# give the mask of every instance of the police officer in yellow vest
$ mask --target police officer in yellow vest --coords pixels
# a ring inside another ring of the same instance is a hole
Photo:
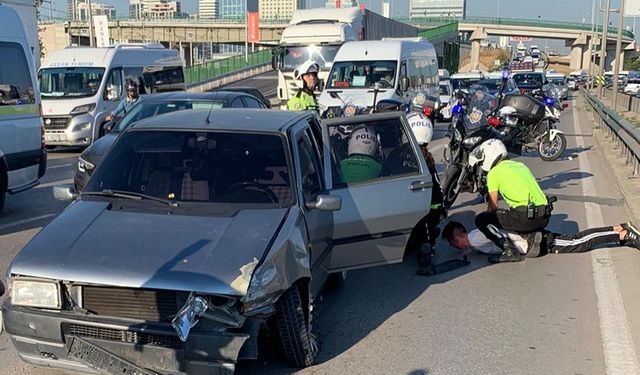
[[[476,227],[502,250],[502,254],[490,257],[489,261],[493,263],[502,262],[518,262],[525,259],[525,255],[521,254],[509,238],[501,229],[518,232],[530,240],[547,226],[551,215],[552,205],[527,166],[520,162],[509,160],[507,151],[503,143],[495,138],[481,144],[481,156],[480,167],[487,173],[488,209],[475,217]],[[510,208],[504,209],[498,209],[498,194],[502,197]]]
[[[297,80],[302,80],[302,87],[295,96],[290,99],[287,103],[288,110],[318,110],[318,104],[314,92],[318,83],[318,79],[319,65],[312,60],[308,60],[301,64],[294,72],[294,78]]]

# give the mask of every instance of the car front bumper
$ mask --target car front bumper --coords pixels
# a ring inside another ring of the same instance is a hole
[[[69,117],[66,127],[62,128],[49,126],[47,122],[48,117],[45,117],[45,143],[49,146],[88,146],[92,143],[93,135],[94,117],[88,113],[75,116]]]
[[[81,360],[69,353],[75,337],[113,355],[110,359],[122,360],[139,367],[163,374],[232,374],[240,351],[250,335],[246,333],[222,331],[199,332],[193,329],[186,343],[180,341],[169,324],[151,323],[114,318],[79,315],[69,312],[47,311],[14,306],[6,301],[2,307],[3,326],[11,338],[19,356],[26,362],[37,365],[58,368],[85,373],[97,373],[95,359]]]

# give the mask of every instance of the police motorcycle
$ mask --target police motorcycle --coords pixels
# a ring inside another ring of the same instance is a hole
[[[499,100],[489,94],[486,86],[474,85],[469,88],[468,93],[461,91],[457,93],[458,102],[452,109],[452,113],[455,117],[449,136],[449,142],[444,151],[444,159],[447,165],[444,175],[443,185],[443,204],[447,210],[452,206],[460,192],[464,191],[480,193],[482,196],[486,195],[486,175],[480,167],[479,162],[482,158],[477,154],[481,152],[480,145],[487,140],[495,138],[501,138],[501,134],[496,128],[500,126],[500,118],[495,115]]]
[[[563,132],[557,129],[561,111],[566,105],[562,103],[557,90],[549,85],[541,90],[537,90],[530,95],[510,95],[503,98],[499,112],[500,118],[503,126],[501,127],[502,139],[509,151],[521,155],[523,150],[528,151],[537,150],[539,157],[545,161],[552,161],[558,159],[566,149],[567,141]]]

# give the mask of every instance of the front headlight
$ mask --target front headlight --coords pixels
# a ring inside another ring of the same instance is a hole
[[[91,122],[87,122],[89,123],[84,123],[77,125],[73,128],[73,132],[75,132],[87,130],[91,128]]]
[[[96,103],[89,103],[91,104],[87,104],[75,107],[71,112],[70,114],[72,115],[76,115],[93,111],[96,107]]]
[[[60,285],[54,282],[30,280],[26,279],[13,279],[11,285],[11,296],[12,304],[22,306],[58,309],[62,308],[61,307]]]
[[[462,142],[464,145],[471,146],[475,144],[481,140],[483,138],[480,136],[476,136],[474,137],[470,137],[463,140]]]
[[[78,160],[78,170],[83,173],[91,172],[95,167],[95,165],[94,164],[87,161],[81,157],[79,157]]]

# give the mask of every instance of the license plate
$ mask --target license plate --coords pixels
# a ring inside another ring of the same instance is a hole
[[[144,375],[158,375],[157,373],[139,367],[87,341],[77,337],[73,337],[68,353],[69,357],[76,359],[97,370],[105,372],[109,374]]]

